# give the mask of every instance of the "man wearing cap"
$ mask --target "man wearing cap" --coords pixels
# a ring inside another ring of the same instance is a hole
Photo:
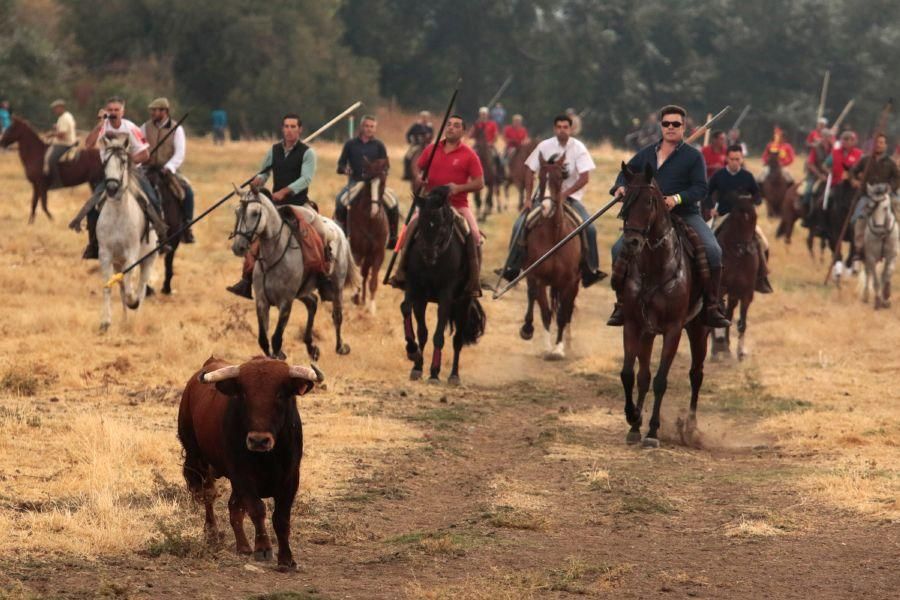
[[[433,127],[431,121],[430,111],[424,110],[419,113],[418,119],[410,128],[407,132],[405,137],[409,147],[404,157],[404,167],[403,180],[408,181],[413,181],[412,158],[426,145],[431,142],[433,135]]]
[[[161,97],[152,101],[148,106],[151,118],[141,126],[141,131],[146,138],[151,149],[156,148],[162,139],[166,138],[145,163],[145,167],[154,167],[160,169],[167,178],[172,176],[175,180],[174,185],[183,189],[182,210],[186,223],[194,219],[194,192],[188,181],[177,172],[183,163],[186,152],[186,137],[183,127],[170,118],[170,104],[166,97]],[[189,244],[195,242],[190,226],[182,232],[182,241]]]
[[[50,138],[50,145],[45,154],[43,172],[45,176],[50,176],[50,189],[57,188],[62,186],[59,176],[58,167],[58,161],[70,148],[77,144],[76,133],[76,124],[73,116],[66,108],[65,100],[57,99],[50,104],[51,109],[57,117],[56,123],[49,133]]]
[[[129,140],[129,149],[132,165],[144,164],[149,158],[150,147],[140,128],[131,121],[125,118],[125,100],[117,95],[108,98],[105,107],[98,112],[97,124],[88,135],[85,141],[85,148],[99,147],[101,158],[105,161],[108,157],[105,146],[105,139],[120,136],[127,136]],[[150,207],[146,207],[145,213],[157,234],[158,240],[165,240],[167,236],[167,227],[162,217],[162,208],[157,194],[141,170],[136,168],[133,173]],[[83,254],[83,259],[96,259],[98,255],[96,235],[94,230],[99,212],[95,205],[102,195],[105,187],[101,182],[95,189],[86,206],[93,206],[88,216],[89,243]],[[77,231],[80,224],[77,219],[68,225]]]

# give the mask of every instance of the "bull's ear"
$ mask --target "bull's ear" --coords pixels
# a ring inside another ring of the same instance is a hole
[[[240,385],[236,379],[223,379],[225,380],[218,381],[214,384],[217,390],[225,396],[231,397],[239,395],[240,391]]]

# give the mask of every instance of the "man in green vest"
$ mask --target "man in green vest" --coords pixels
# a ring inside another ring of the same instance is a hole
[[[325,253],[326,271],[330,271],[331,248],[334,241],[317,212],[307,205],[309,201],[308,191],[316,170],[316,152],[300,140],[302,130],[302,122],[298,114],[288,113],[282,119],[282,129],[283,139],[275,143],[267,153],[260,166],[259,173],[251,182],[253,188],[262,188],[268,179],[268,172],[271,168],[273,181],[270,196],[276,207],[289,205],[301,207],[302,218],[312,225],[325,244]],[[246,254],[241,281],[225,289],[239,296],[252,299],[252,276],[258,244],[254,244]]]
[[[151,149],[156,148],[160,140],[166,138],[144,165],[145,168],[156,168],[160,170],[173,195],[182,202],[183,215],[186,222],[192,221],[194,214],[194,193],[189,181],[177,172],[184,161],[186,153],[186,136],[183,128],[170,117],[170,104],[166,97],[160,97],[149,103],[150,119],[140,127]],[[182,242],[191,244],[195,242],[191,228],[186,228],[182,235]],[[168,135],[174,127],[176,131]]]

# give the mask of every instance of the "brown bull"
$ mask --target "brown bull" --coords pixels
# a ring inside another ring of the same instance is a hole
[[[325,377],[314,367],[292,366],[278,360],[258,357],[240,365],[231,365],[212,356],[189,380],[183,393],[178,416],[178,435],[184,449],[183,475],[193,496],[204,504],[206,513],[205,528],[210,540],[219,538],[213,504],[217,494],[214,480],[224,476],[231,481],[232,491],[228,504],[231,524],[235,535],[237,552],[245,554],[253,553],[256,560],[272,560],[272,545],[265,528],[265,506],[261,498],[274,498],[273,526],[278,543],[278,566],[285,568],[296,568],[289,542],[291,508],[298,489],[302,454],[302,425],[294,396],[304,394]],[[255,542],[252,550],[243,528],[244,515],[248,513],[255,527]]]

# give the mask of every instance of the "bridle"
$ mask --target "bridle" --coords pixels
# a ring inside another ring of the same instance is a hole
[[[428,266],[432,266],[436,265],[439,257],[445,253],[449,246],[453,236],[453,227],[452,212],[446,200],[442,206],[428,213],[438,213],[445,217],[449,214],[449,227],[447,224],[448,219],[443,218],[436,228],[437,232],[434,240],[424,240],[424,236],[421,236],[424,242],[418,246],[418,250],[423,260]],[[424,220],[421,212],[419,218]],[[431,251],[426,255],[426,249]],[[422,222],[420,227],[426,224]]]
[[[257,239],[259,235],[257,231],[262,220],[262,212],[261,210],[252,229],[249,229],[249,232],[239,229],[240,224],[246,220],[247,207],[251,204],[258,204],[262,207],[262,202],[257,198],[249,198],[249,194],[241,197],[239,201],[240,206],[234,228],[228,238],[230,240],[237,236],[241,236],[247,240],[248,245],[253,243]]]
[[[674,231],[673,225],[670,222],[666,231],[655,242],[650,242],[649,237],[651,229],[657,219],[659,208],[659,204],[664,201],[662,193],[654,183],[647,184],[630,184],[626,185],[626,194],[633,190],[650,189],[650,197],[648,201],[652,210],[652,216],[647,220],[647,224],[643,229],[627,226],[628,218],[627,212],[632,208],[632,204],[638,200],[633,195],[630,199],[627,195],[623,204],[623,208],[620,214],[624,219],[626,224],[623,227],[623,232],[635,234],[641,238],[641,244],[637,251],[641,251],[645,247],[654,250],[658,249]]]
[[[121,160],[124,164],[121,170],[121,174],[118,179],[106,177],[104,179],[104,188],[109,182],[114,181],[118,183],[117,192],[111,196],[107,193],[107,197],[114,199],[120,196],[124,188],[124,179],[126,174],[129,169],[129,157],[127,149],[123,146],[116,146],[109,149],[109,154],[103,162],[104,176],[109,162],[115,157]]]

